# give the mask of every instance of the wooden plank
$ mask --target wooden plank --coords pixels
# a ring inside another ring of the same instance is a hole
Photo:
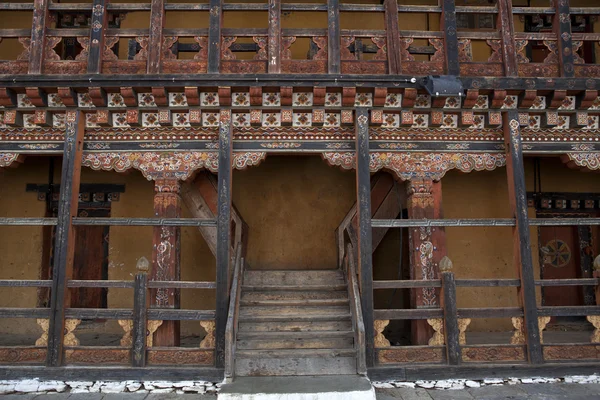
[[[44,54],[46,30],[46,26],[49,19],[48,4],[51,2],[48,0],[34,0],[34,5],[32,25],[30,51],[28,72],[31,74],[41,74],[43,62]]]
[[[419,319],[422,320],[434,318],[443,318],[443,310],[439,308],[430,308],[428,309],[379,309],[374,311],[374,315],[375,319],[380,320],[415,320]]]
[[[371,200],[370,175],[369,164],[370,160],[369,153],[368,110],[364,108],[356,108],[355,132],[356,138],[356,170],[358,229],[358,271],[361,294],[361,303],[365,327],[366,359],[367,367],[374,366],[374,342],[373,289],[372,258]]]
[[[147,71],[148,74],[156,74],[160,73],[163,31],[165,20],[165,13],[164,8],[165,0],[152,0],[150,15],[150,26],[148,46]]]
[[[511,0],[499,0],[498,5],[499,13],[497,21],[497,26],[499,27],[502,38],[502,52],[505,75],[508,76],[518,76],[518,67],[515,43],[515,39],[514,24],[512,12],[512,4]]]
[[[460,73],[460,69],[458,53],[457,25],[456,20],[455,0],[442,0],[441,30],[444,32],[444,39],[446,62],[446,75],[454,75],[458,76]]]
[[[50,300],[50,319],[48,335],[48,348],[46,366],[55,367],[62,365],[63,353],[63,340],[65,308],[69,306],[69,292],[66,287],[67,281],[71,276],[75,251],[74,242],[75,232],[70,220],[77,215],[79,195],[80,176],[82,159],[84,133],[85,129],[85,115],[79,111],[67,111],[65,121],[65,142],[61,178],[61,187],[58,208],[58,219],[55,236],[54,257],[51,295]]]
[[[231,193],[232,181],[232,118],[230,110],[221,110],[220,114],[219,133],[218,192],[217,236],[216,277],[217,286],[216,295],[216,350],[215,358],[216,366],[220,368],[224,366],[225,356],[225,339],[229,301],[228,282],[230,265],[231,231],[230,227],[232,199]]]
[[[402,72],[400,52],[400,42],[398,16],[398,2],[394,0],[384,0],[385,14],[386,42],[388,61],[388,74],[401,74]]]
[[[441,280],[375,280],[373,283],[373,289],[408,289],[413,288],[436,287],[441,287]]]
[[[269,25],[268,48],[269,53],[268,56],[268,73],[281,73],[281,0],[269,0]]]
[[[106,6],[109,0],[93,0],[92,17],[90,33],[90,38],[87,73],[99,74],[102,69],[102,56],[104,48],[104,32],[108,25],[108,14],[106,11]]]
[[[516,221],[516,225],[513,229],[514,248],[513,253],[513,262],[518,271],[521,281],[521,285],[519,289],[519,297],[524,310],[524,316],[527,341],[527,352],[529,361],[534,364],[543,363],[542,350],[539,336],[534,273],[529,232],[529,226],[527,210],[527,202],[520,128],[517,110],[511,110],[503,114],[503,124],[505,144],[507,151],[507,158],[506,165],[511,209]]]
[[[339,0],[328,0],[327,4],[328,6],[328,72],[331,74],[339,74],[341,71],[340,44],[340,30],[339,7]]]
[[[518,307],[489,307],[487,308],[459,308],[457,312],[460,318],[506,318],[519,317],[523,315],[522,308]]]
[[[459,336],[458,319],[456,299],[456,286],[453,273],[448,271],[443,271],[441,274],[443,298],[442,296],[442,302],[444,317],[444,331],[446,346],[447,362],[452,365],[458,365],[461,361],[461,350],[459,340]]]
[[[221,39],[222,17],[222,0],[210,0],[209,4],[210,8],[208,42],[208,60],[207,73],[219,73],[221,56]]]
[[[146,363],[146,352],[147,312],[147,284],[148,280],[146,271],[138,269],[138,272],[135,277],[134,302],[133,319],[132,342],[131,362],[133,367],[144,367]]]
[[[572,78],[575,74],[574,69],[573,45],[572,40],[572,32],[569,1],[559,0],[554,0],[553,2],[556,10],[553,21],[553,27],[556,35],[558,56],[559,60],[559,66],[562,77]]]

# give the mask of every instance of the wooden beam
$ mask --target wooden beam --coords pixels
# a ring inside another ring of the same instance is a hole
[[[71,220],[77,215],[79,194],[80,176],[85,125],[85,117],[81,111],[67,111],[65,126],[65,144],[63,154],[63,160],[61,176],[61,186],[58,209],[58,217],[55,238],[53,271],[50,304],[50,319],[48,335],[48,347],[46,365],[50,367],[56,367],[62,365],[63,349],[64,317],[65,308],[69,306],[69,291],[66,284],[72,273],[75,250],[74,230]]]
[[[398,18],[398,7],[397,0],[384,0],[385,14],[385,23],[387,39],[386,43],[388,59],[388,74],[401,74],[402,70],[401,64],[400,49],[399,27]]]
[[[90,73],[97,74],[101,73],[102,67],[102,57],[104,50],[104,37],[108,22],[108,14],[106,10],[109,0],[93,0],[92,15],[91,27],[87,72]]]
[[[356,166],[358,231],[358,270],[360,282],[361,302],[365,328],[366,356],[367,367],[374,366],[374,315],[373,292],[372,257],[371,199],[370,176],[369,136],[368,127],[369,121],[367,108],[357,108],[355,125],[356,143]]]
[[[527,344],[527,353],[529,361],[534,364],[543,363],[542,349],[539,336],[534,273],[529,232],[529,224],[527,210],[527,197],[525,183],[521,138],[518,114],[517,110],[511,110],[503,114],[504,136],[507,154],[506,162],[510,203],[513,215],[516,220],[516,224],[513,230],[514,249],[513,254],[513,262],[518,271],[521,281],[521,285],[519,289],[519,297],[523,307]]]
[[[165,0],[152,0],[151,6],[150,23],[148,48],[147,71],[148,74],[156,74],[160,73],[162,46],[162,36],[165,20],[165,15],[164,6]]]
[[[222,17],[222,0],[210,0],[210,13],[209,22],[208,45],[208,66],[207,73],[219,73],[221,56],[221,39]]]
[[[133,367],[144,367],[146,363],[146,348],[147,338],[146,339],[147,328],[147,265],[145,265],[146,269],[144,271],[144,262],[138,261],[138,272],[135,277],[134,296],[133,322],[132,339],[132,348],[131,359]]]
[[[497,25],[500,30],[502,38],[502,51],[505,74],[507,76],[518,76],[518,68],[514,35],[514,24],[512,12],[512,4],[511,0],[498,0],[498,12]]]
[[[269,19],[268,56],[268,73],[281,73],[281,0],[269,0]]]
[[[231,231],[230,227],[232,198],[231,193],[232,169],[232,122],[230,110],[220,110],[219,141],[218,184],[217,243],[217,252],[216,263],[217,267],[216,276],[217,291],[216,308],[216,352],[215,356],[216,366],[221,369],[224,365],[226,324],[228,315],[229,293],[228,281],[230,265]]]
[[[339,4],[339,0],[328,0],[328,72],[331,74],[338,74],[341,72],[340,49],[341,38],[340,37],[340,31]]]
[[[41,74],[42,72],[45,44],[46,25],[49,18],[49,14],[48,10],[49,0],[34,0],[34,5],[32,25],[30,51],[28,72],[31,74]]]
[[[447,271],[442,271],[441,276],[443,293],[442,302],[444,313],[444,332],[446,347],[447,360],[450,365],[458,365],[461,361],[461,349],[459,339],[458,317],[456,299],[456,286],[453,272]]]
[[[557,39],[557,49],[561,76],[570,78],[574,77],[574,62],[572,40],[572,32],[569,1],[559,0],[554,0],[553,2],[556,11],[554,15],[553,26]]]
[[[456,19],[455,0],[442,0],[441,28],[444,33],[444,38],[446,61],[446,75],[454,75],[458,76],[460,73],[460,69],[458,53],[458,44]]]

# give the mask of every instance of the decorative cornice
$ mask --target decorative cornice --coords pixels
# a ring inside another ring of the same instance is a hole
[[[20,155],[17,153],[0,153],[0,168],[9,166],[15,162],[18,161]]]
[[[402,180],[424,179],[439,180],[451,169],[458,169],[464,172],[491,170],[505,165],[506,161],[504,153],[404,153],[382,152],[371,152],[370,157],[370,171],[374,172],[385,169],[394,173]],[[324,152],[322,156],[331,166],[339,166],[345,169],[355,169],[355,152]]]
[[[575,166],[580,167],[586,168],[590,170],[600,170],[600,152],[570,152],[565,154],[567,158],[565,161],[569,164],[573,163]]]

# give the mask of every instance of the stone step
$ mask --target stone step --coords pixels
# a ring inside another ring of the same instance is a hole
[[[299,307],[306,306],[321,306],[325,307],[332,306],[341,306],[348,305],[349,301],[348,298],[345,299],[342,298],[338,299],[284,299],[262,300],[246,300],[242,299],[240,302],[240,306],[270,306],[274,307],[289,306]]]
[[[311,291],[300,290],[296,291],[275,291],[271,292],[267,291],[258,291],[242,292],[241,301],[257,301],[280,300],[314,300],[337,299],[343,299],[348,300],[348,294],[346,290],[332,291],[334,290],[326,291]]]
[[[244,277],[244,283],[248,285],[258,286],[263,285],[309,285],[327,283],[332,283],[341,284],[345,283],[344,277],[341,271],[337,270],[247,270]]]
[[[353,329],[351,319],[347,318],[346,319],[334,321],[332,320],[317,321],[313,320],[303,321],[285,321],[287,320],[271,322],[250,322],[240,321],[238,328],[238,336],[245,332],[255,332],[259,333],[274,332],[306,332],[339,331],[347,331]]]

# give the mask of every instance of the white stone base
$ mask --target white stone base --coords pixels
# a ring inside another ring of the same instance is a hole
[[[304,393],[262,393],[250,394],[234,393],[218,394],[218,400],[375,400],[376,398],[374,387],[369,390],[365,391],[339,392]]]

